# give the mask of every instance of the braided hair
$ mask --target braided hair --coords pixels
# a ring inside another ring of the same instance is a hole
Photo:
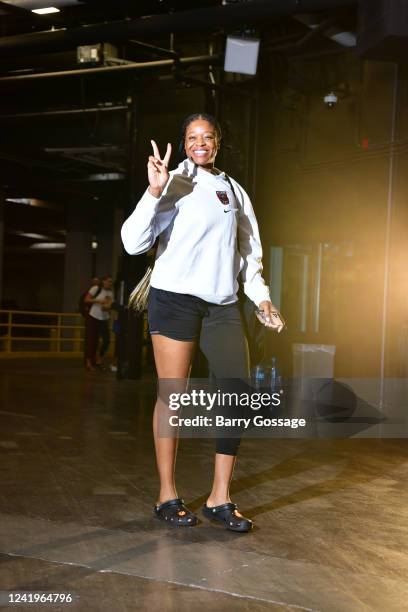
[[[193,113],[186,117],[183,121],[180,132],[180,136],[179,151],[181,155],[185,153],[184,145],[186,133],[188,126],[193,122],[197,120],[203,120],[208,122],[215,130],[218,141],[219,143],[222,137],[222,133],[220,125],[217,119],[213,115],[206,113]]]

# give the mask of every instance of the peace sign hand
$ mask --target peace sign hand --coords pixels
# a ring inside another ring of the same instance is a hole
[[[147,166],[148,168],[149,192],[156,197],[160,197],[167,183],[169,178],[168,165],[172,150],[171,144],[168,142],[165,157],[161,159],[158,147],[155,141],[151,139],[151,143],[153,148],[153,155],[149,156],[149,160]]]

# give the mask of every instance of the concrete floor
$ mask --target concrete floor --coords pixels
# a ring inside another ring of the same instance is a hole
[[[168,527],[151,517],[157,486],[150,428],[153,385],[134,381],[117,382],[111,373],[85,374],[77,361],[0,360],[0,590],[71,592],[78,597],[72,605],[49,605],[43,609],[86,611],[178,610],[253,611],[275,610],[374,611],[388,612],[408,610],[408,449],[406,440],[290,440],[246,439],[242,444],[231,495],[243,512],[254,520],[256,526],[251,534],[235,534],[204,521],[189,530]],[[178,468],[179,493],[193,510],[199,510],[211,483],[212,440],[181,440]],[[1,609],[39,610],[39,606],[7,606]]]

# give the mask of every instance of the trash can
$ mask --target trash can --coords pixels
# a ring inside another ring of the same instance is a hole
[[[307,400],[315,400],[317,394],[324,384],[333,380],[334,374],[334,360],[336,348],[334,345],[310,344],[293,343],[292,347],[293,357],[293,375],[295,386],[301,398]]]
[[[336,349],[336,345],[306,344],[295,343],[292,345],[293,359],[293,376],[296,378],[334,378],[334,360]]]

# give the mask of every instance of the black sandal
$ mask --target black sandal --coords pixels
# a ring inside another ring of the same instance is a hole
[[[195,526],[198,522],[197,516],[190,511],[184,504],[184,500],[180,498],[175,498],[177,499],[170,500],[154,507],[154,512],[156,517],[169,523],[176,526]]]
[[[227,503],[214,507],[203,506],[202,513],[207,519],[217,521],[223,523],[227,529],[239,532],[247,532],[251,530],[253,526],[253,522],[249,519],[244,517],[240,517],[235,514],[238,512],[237,505],[233,503]]]

